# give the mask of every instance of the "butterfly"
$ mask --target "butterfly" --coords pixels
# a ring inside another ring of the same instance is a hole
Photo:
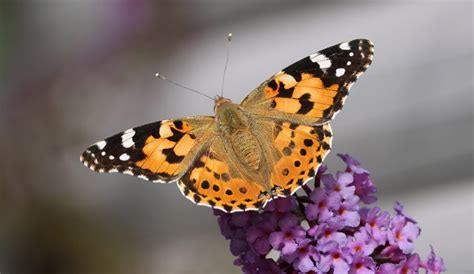
[[[280,71],[254,89],[239,105],[221,96],[215,96],[214,116],[199,116],[160,121],[129,129],[94,144],[85,150],[80,158],[84,165],[97,172],[118,172],[135,176],[152,182],[167,183],[176,182],[182,194],[194,203],[230,212],[261,209],[269,201],[277,197],[289,196],[314,177],[325,156],[329,153],[333,134],[329,123],[342,108],[351,86],[373,61],[373,43],[362,38],[335,45],[308,56]]]

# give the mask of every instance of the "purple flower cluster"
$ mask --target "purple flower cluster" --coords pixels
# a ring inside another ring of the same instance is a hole
[[[395,214],[391,215],[377,207],[362,207],[376,201],[376,188],[370,178],[370,173],[361,167],[357,161],[348,155],[337,155],[347,164],[346,170],[337,172],[335,176],[328,174],[326,166],[321,166],[315,178],[315,186],[312,190],[308,185],[302,186],[306,194],[276,199],[269,203],[262,212],[249,211],[230,214],[215,210],[223,236],[230,241],[230,250],[233,255],[238,257],[233,263],[241,267],[244,273],[335,273],[366,274],[417,273],[421,269],[425,269],[427,273],[439,273],[446,270],[442,259],[434,253],[433,249],[425,261],[421,260],[419,255],[414,252],[414,242],[421,232],[415,220],[405,214],[401,204],[396,203],[394,207]]]

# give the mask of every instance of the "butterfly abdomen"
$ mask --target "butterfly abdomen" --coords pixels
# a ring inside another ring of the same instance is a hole
[[[254,122],[250,116],[237,105],[228,101],[224,103],[216,106],[216,115],[221,135],[226,139],[228,145],[238,160],[239,164],[249,170],[258,170],[262,156],[262,151],[256,137],[252,132],[251,127]]]
[[[261,159],[261,149],[254,135],[249,131],[245,130],[241,130],[236,132],[230,136],[231,140],[230,141],[233,150],[239,159],[241,163],[253,170],[258,170]]]

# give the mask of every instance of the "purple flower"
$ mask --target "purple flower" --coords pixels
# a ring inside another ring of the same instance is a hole
[[[237,256],[247,251],[248,249],[248,245],[246,241],[241,239],[232,239],[230,245],[230,249],[231,253],[235,256]]]
[[[347,154],[336,154],[347,164],[347,168],[346,171],[349,172],[353,172],[357,174],[364,174],[362,173],[370,174],[367,170],[361,167],[360,168],[360,163],[349,155]]]
[[[317,250],[314,246],[310,244],[311,242],[308,238],[299,243],[297,248],[295,252],[285,257],[286,260],[290,263],[298,270],[302,272],[317,271],[315,263],[320,260],[320,256]]]
[[[246,227],[248,224],[251,218],[251,216],[250,214],[246,214],[242,212],[238,212],[236,213],[231,215],[229,220],[232,225],[238,227]]]
[[[426,269],[428,274],[437,274],[446,271],[446,267],[444,265],[443,259],[435,254],[435,253],[432,246],[430,246],[431,250],[426,262],[422,262],[420,263],[422,267]]]
[[[234,264],[240,267],[244,273],[252,274],[263,273],[325,273],[340,274],[344,273],[355,274],[397,274],[418,273],[421,267],[433,274],[445,271],[443,260],[432,251],[425,262],[421,260],[418,254],[414,253],[414,242],[421,232],[413,218],[406,215],[401,204],[397,202],[394,207],[395,214],[391,215],[377,207],[369,208],[360,208],[361,203],[369,204],[377,200],[373,194],[377,191],[367,171],[357,161],[348,155],[339,155],[347,164],[346,170],[337,172],[335,177],[325,173],[327,169],[321,166],[316,175],[313,192],[307,186],[303,195],[274,199],[260,212],[253,211],[230,214],[219,211],[215,211],[222,234],[230,241],[230,251],[236,258]],[[272,248],[280,252],[276,261],[267,257]]]
[[[355,187],[349,185],[353,183],[353,179],[354,179],[352,174],[347,172],[337,172],[336,177],[338,179],[334,179],[333,175],[327,174],[322,175],[322,180],[328,191],[338,193],[345,199],[353,195],[355,191]]]
[[[288,215],[281,220],[280,225],[281,231],[277,231],[270,234],[269,238],[269,242],[273,248],[281,251],[283,255],[289,255],[295,252],[298,246],[298,243],[302,241],[306,234],[305,230],[299,226],[297,224],[296,216],[292,215]]]
[[[398,215],[393,217],[391,224],[391,229],[388,235],[388,240],[391,245],[396,245],[406,254],[411,253],[415,247],[413,241],[419,236],[420,232],[420,228],[412,222],[408,221],[404,216]]]
[[[400,263],[397,269],[397,273],[404,274],[418,274],[418,270],[420,265],[420,259],[418,254],[415,253],[410,255],[409,256],[405,261],[400,262]]]
[[[354,258],[352,262],[349,274],[374,274],[375,272],[375,263],[373,259],[369,257],[364,256],[360,253],[354,257]]]
[[[246,238],[247,242],[251,245],[257,254],[264,255],[268,253],[271,249],[271,247],[268,239],[269,237],[269,233],[272,233],[273,227],[269,222],[265,222],[251,227],[247,230]]]
[[[392,263],[398,263],[403,260],[406,259],[406,255],[402,252],[398,246],[394,245],[390,246],[387,246],[382,249],[376,256],[376,258],[382,261],[384,261]]]
[[[347,245],[353,255],[355,255],[359,253],[361,253],[366,256],[369,256],[373,252],[377,245],[375,240],[371,238],[367,231],[366,230],[362,228],[361,230],[355,233],[354,232],[354,236],[349,238]]]
[[[317,188],[311,193],[310,198],[313,202],[313,203],[307,205],[305,209],[305,213],[308,220],[314,220],[318,219],[321,221],[325,221],[329,219],[335,215],[330,211],[336,209],[340,202],[340,196],[336,193],[332,193],[329,195],[327,195],[325,190],[321,188]]]
[[[314,236],[318,241],[319,244],[323,245],[329,242],[334,242],[343,246],[347,243],[347,235],[340,231],[344,226],[342,222],[335,218],[333,218],[327,223],[323,223],[319,225],[316,231]]]
[[[405,217],[407,221],[411,222],[415,224],[417,223],[414,219],[406,215],[405,216],[404,210],[404,206],[398,201],[396,201],[394,206],[394,210],[397,214]]]
[[[317,176],[318,174],[320,175],[324,174],[328,169],[328,167],[324,164],[322,164],[318,169]]]
[[[347,165],[346,172],[353,172],[353,185],[355,188],[355,194],[360,197],[361,201],[367,204],[370,204],[376,201],[378,199],[372,194],[375,194],[377,190],[370,178],[370,173],[365,169],[361,167],[359,162],[347,154],[337,154]]]
[[[296,207],[296,201],[293,197],[290,197],[286,198],[278,198],[271,201],[266,205],[265,210],[265,211],[272,212],[277,212],[284,213],[288,212],[292,210]]]
[[[352,258],[348,249],[349,248],[343,247],[342,248],[335,242],[329,242],[321,247],[321,252],[326,253],[323,256],[322,254],[320,264],[318,265],[318,269],[323,272],[328,272],[332,267],[334,274],[347,274],[350,268],[349,266],[352,262]]]
[[[396,273],[397,268],[395,264],[388,263],[384,263],[379,266],[376,272],[376,274],[392,274]]]
[[[358,226],[360,222],[360,216],[358,211],[359,209],[358,202],[359,204],[359,198],[356,196],[350,196],[346,198],[344,202],[340,203],[338,208],[335,211],[335,215],[338,216],[345,226],[354,227]]]
[[[238,266],[242,266],[242,269],[244,273],[253,274],[282,274],[284,273],[279,267],[276,262],[271,259],[267,259],[259,257],[256,257],[255,260],[250,263],[239,259],[234,262],[234,264]]]
[[[355,195],[356,195],[362,199],[360,200],[366,204],[370,204],[376,201],[378,199],[372,194],[376,194],[377,189],[371,180],[368,173],[363,173],[359,174],[355,173],[354,176],[354,181],[353,185],[355,186]]]
[[[371,209],[363,208],[360,212],[362,224],[365,224],[365,227],[372,237],[376,240],[379,245],[384,245],[387,240],[387,231],[389,226],[390,220],[390,215],[386,212],[382,211],[379,207],[375,207]]]
[[[219,216],[218,221],[219,226],[221,231],[221,234],[227,239],[231,239],[233,236],[233,232],[234,232],[230,224],[229,224],[231,217],[232,216],[228,215],[223,214]],[[214,210],[215,214],[219,213],[220,215],[221,211],[217,210]]]

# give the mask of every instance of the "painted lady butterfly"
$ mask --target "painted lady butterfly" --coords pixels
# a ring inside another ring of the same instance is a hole
[[[332,131],[329,122],[341,109],[352,85],[371,63],[373,56],[373,44],[368,40],[358,39],[327,48],[305,58],[280,71],[255,89],[238,105],[220,96],[215,97],[215,116],[200,116],[171,120],[165,120],[126,130],[91,146],[82,154],[81,161],[92,170],[99,172],[117,172],[133,175],[146,180],[163,183],[176,182],[183,195],[196,204],[209,206],[229,212],[260,209],[272,198],[291,195],[312,178],[331,148]]]

